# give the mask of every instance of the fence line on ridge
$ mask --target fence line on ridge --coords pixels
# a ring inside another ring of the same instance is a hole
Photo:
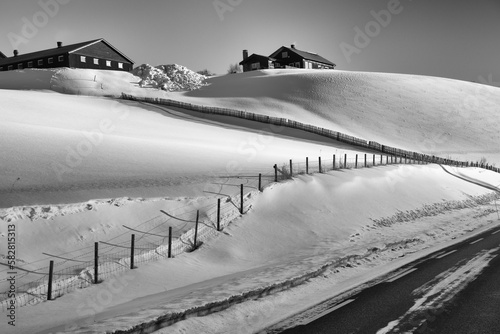
[[[86,287],[115,276],[119,273],[148,262],[177,256],[183,253],[196,250],[202,243],[214,237],[232,221],[250,209],[249,193],[261,191],[270,184],[304,174],[323,173],[333,170],[364,168],[395,164],[420,164],[437,163],[461,167],[479,167],[498,172],[497,167],[471,162],[461,162],[397,149],[325,129],[288,120],[228,109],[198,106],[170,100],[145,98],[140,99],[123,94],[124,98],[179,107],[202,112],[243,118],[266,123],[291,127],[318,134],[346,143],[381,152],[377,154],[360,153],[354,156],[345,154],[334,156],[330,159],[310,157],[299,162],[291,160],[270,168],[267,172],[258,174],[253,171],[241,171],[239,175],[219,177],[229,180],[224,186],[233,186],[232,190],[214,197],[218,202],[202,208],[193,208],[178,215],[174,213],[163,212],[154,217],[135,226],[124,226],[125,232],[116,237],[85,248],[85,252],[75,256],[45,254],[54,261],[53,276],[49,277],[50,269],[48,265],[29,270],[18,267],[18,283],[15,299],[15,305],[20,306],[34,304],[47,300],[48,295],[53,299],[72,291]],[[3,311],[7,311],[10,300],[2,287],[0,294],[0,304]],[[240,184],[245,191],[241,197]],[[202,210],[202,214],[198,222],[196,218]],[[0,288],[7,282],[0,280]],[[195,220],[200,224],[195,229]],[[52,289],[48,291],[50,285]]]

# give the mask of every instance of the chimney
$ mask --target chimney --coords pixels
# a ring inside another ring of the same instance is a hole
[[[243,60],[246,60],[248,57],[248,50],[243,50]]]
[[[294,49],[295,49],[295,44],[291,44],[291,48]]]
[[[15,50],[13,51],[14,57],[17,57],[19,53],[18,50]]]
[[[58,41],[57,44],[57,48],[61,48],[63,44],[61,41]]]

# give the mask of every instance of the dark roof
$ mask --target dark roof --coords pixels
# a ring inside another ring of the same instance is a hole
[[[122,56],[133,64],[135,62],[129,58],[113,46],[108,42],[102,38],[94,40],[88,41],[65,46],[57,47],[50,49],[19,55],[18,56],[0,59],[0,65],[8,64],[16,62],[21,62],[58,55],[75,52],[83,48],[102,41]]]
[[[5,58],[7,57],[0,51],[0,59]]]
[[[252,61],[254,61],[255,58],[264,58],[268,60],[274,61],[277,59],[266,56],[253,53],[253,54],[245,59],[238,64],[240,65],[244,65],[242,64],[248,63]]]
[[[297,50],[299,49],[283,46],[276,51],[272,54],[271,53],[270,57],[275,57],[280,52],[284,49],[291,52],[295,53],[301,57],[308,60],[315,61],[321,63],[327,64],[332,66],[336,66],[337,65],[328,60],[315,53],[313,53],[305,51]]]

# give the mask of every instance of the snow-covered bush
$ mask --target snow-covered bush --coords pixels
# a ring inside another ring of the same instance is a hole
[[[139,85],[142,87],[150,87],[157,88],[168,91],[186,91],[198,89],[205,85],[206,76],[194,72],[183,66],[177,64],[167,65],[160,65],[155,67],[148,64],[143,64],[132,71],[133,74],[141,79]]]

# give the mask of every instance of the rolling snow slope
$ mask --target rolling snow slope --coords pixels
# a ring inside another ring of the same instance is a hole
[[[299,140],[292,134],[274,133],[266,128],[249,128],[247,123],[226,124],[148,105],[104,98],[124,93],[142,96],[159,96],[198,104],[228,107],[292,119],[329,128],[397,147],[461,159],[478,159],[484,156],[491,162],[500,162],[498,130],[499,89],[446,79],[405,75],[327,71],[260,71],[209,79],[209,85],[190,92],[166,92],[138,86],[140,79],[128,73],[65,69],[61,70],[26,70],[0,73],[0,155],[0,208],[5,208],[0,238],[5,238],[5,223],[28,204],[36,215],[45,211],[38,204],[52,204],[45,220],[20,215],[14,220],[19,228],[19,250],[28,263],[48,260],[40,252],[62,252],[90,246],[96,240],[107,239],[123,232],[121,225],[146,220],[172,201],[190,203],[215,199],[218,195],[207,193],[220,175],[249,170],[255,173],[271,169],[273,164],[319,156],[330,159],[332,154],[355,153],[347,148],[313,138]],[[156,263],[147,264],[123,276],[132,278],[104,304],[97,299],[114,290],[110,282],[62,296],[56,302],[18,309],[20,320],[18,329],[28,332],[78,327],[84,332],[91,326],[93,331],[131,325],[138,319],[155,318],[159,312],[180,310],[239,294],[244,291],[285,279],[343,257],[394,244],[401,245],[400,253],[367,259],[364,274],[392,261],[400,255],[423,250],[476,230],[497,224],[493,202],[470,205],[471,199],[490,194],[491,190],[451,176],[437,166],[389,166],[300,177],[293,181],[273,186],[254,198],[252,210],[237,220],[220,236],[204,245],[199,251]],[[234,330],[230,322],[208,317],[185,321],[165,330],[174,332]],[[477,169],[454,172],[492,186],[500,184],[499,174]],[[333,279],[338,289],[354,276],[347,275]],[[274,308],[270,315],[253,329],[271,323],[278,310]],[[125,197],[123,205],[114,207],[115,197]],[[323,291],[332,292],[331,281],[324,281]],[[45,240],[54,235],[60,237],[48,244]],[[84,210],[87,204],[95,205],[95,210]],[[293,300],[293,293],[284,299]]]

